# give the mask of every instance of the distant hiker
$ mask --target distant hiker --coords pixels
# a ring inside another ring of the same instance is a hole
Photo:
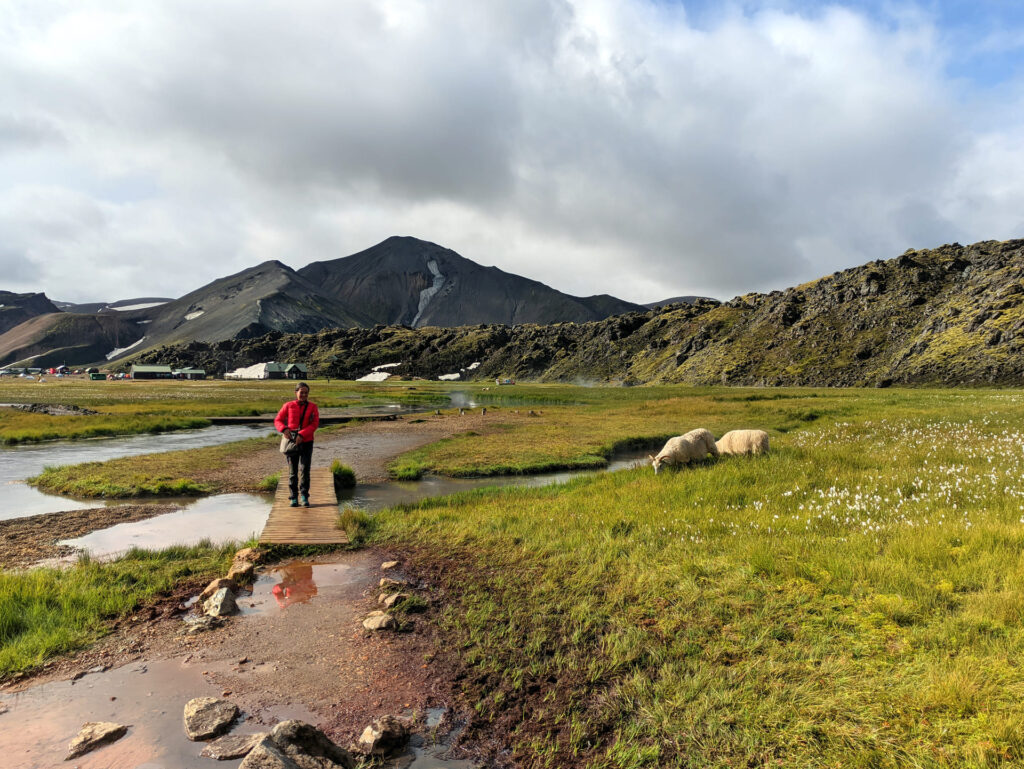
[[[315,431],[319,425],[319,414],[317,406],[309,400],[309,385],[301,381],[295,388],[296,399],[284,404],[275,419],[275,428],[289,438],[294,438],[298,444],[298,451],[286,456],[289,467],[289,500],[292,507],[298,506],[300,493],[302,506],[309,507],[310,469]],[[301,463],[301,482],[298,476]]]

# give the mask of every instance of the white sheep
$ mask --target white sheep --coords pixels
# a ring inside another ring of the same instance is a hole
[[[721,455],[748,455],[767,454],[769,450],[769,436],[766,431],[754,429],[744,429],[727,432],[716,444],[718,451]]]
[[[710,431],[702,428],[698,428],[683,435],[670,438],[657,456],[649,456],[656,475],[662,465],[673,465],[684,464],[705,459],[709,453],[716,458],[719,454],[714,437]]]

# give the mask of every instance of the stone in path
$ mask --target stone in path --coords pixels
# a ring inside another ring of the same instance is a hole
[[[381,756],[402,749],[409,736],[409,725],[407,721],[392,715],[387,715],[374,721],[364,729],[358,741],[358,748],[366,754]]]
[[[391,570],[396,568],[400,565],[400,561],[395,560],[383,562],[380,566],[381,570]]]
[[[388,609],[392,608],[397,604],[410,598],[409,593],[397,592],[392,594],[385,593],[381,593],[379,597],[378,602],[382,604]]]
[[[222,587],[213,594],[203,605],[205,614],[214,617],[220,617],[232,615],[238,611],[238,607],[236,602],[234,593],[228,587]]]
[[[232,703],[225,700],[209,697],[199,697],[191,700],[185,705],[184,714],[184,722],[186,734],[190,740],[197,741],[209,739],[217,736],[227,730],[238,714],[238,708]]]
[[[300,721],[292,720],[278,723],[267,738],[261,741],[246,757],[239,769],[353,769],[355,762],[350,753],[334,743],[321,731],[312,725]]]
[[[69,744],[69,753],[66,760],[71,760],[106,744],[114,742],[126,734],[128,726],[111,722],[86,722],[80,732]]]
[[[364,628],[371,631],[375,631],[393,629],[397,629],[397,622],[392,616],[382,611],[372,611],[362,623]]]
[[[228,588],[233,592],[237,592],[237,587],[232,580],[225,578],[218,578],[211,581],[202,592],[199,597],[200,601],[204,602],[222,588]]]
[[[244,757],[259,743],[268,736],[266,732],[246,735],[229,735],[221,737],[206,745],[202,751],[201,756],[218,760],[230,760]]]

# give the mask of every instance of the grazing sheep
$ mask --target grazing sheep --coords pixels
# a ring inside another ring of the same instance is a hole
[[[763,430],[749,429],[728,431],[717,443],[718,452],[722,455],[748,455],[767,454],[769,450],[769,434]]]
[[[714,437],[707,429],[699,428],[680,436],[670,438],[657,456],[649,456],[656,475],[662,465],[670,465],[687,464],[692,461],[699,461],[705,459],[708,454],[717,457],[719,453]]]

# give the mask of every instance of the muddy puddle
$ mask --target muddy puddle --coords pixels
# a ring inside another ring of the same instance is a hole
[[[103,506],[105,502],[96,500],[83,501],[42,493],[24,483],[24,479],[39,474],[44,467],[105,460],[129,456],[209,446],[264,435],[269,432],[267,426],[229,425],[151,435],[31,444],[0,448],[0,520],[68,510]]]
[[[51,769],[58,766],[78,767],[82,769],[165,769],[210,767],[213,762],[199,756],[203,744],[191,742],[186,738],[182,723],[184,705],[189,699],[199,696],[217,696],[221,693],[206,681],[199,667],[175,659],[131,664],[110,671],[88,674],[76,681],[60,681],[37,686],[20,693],[0,693],[9,711],[0,716],[0,754],[7,769]],[[86,721],[110,721],[130,725],[127,735],[118,741],[65,764],[67,745]],[[244,723],[235,728],[240,733],[260,731],[260,726]],[[224,766],[237,766],[241,761],[220,764]]]
[[[346,587],[366,578],[366,572],[348,565],[337,563],[320,564],[304,561],[294,561],[260,575],[253,587],[252,596],[238,600],[241,612],[246,615],[266,615],[286,610],[289,606],[308,603],[316,597],[321,600],[341,595]]]
[[[66,540],[59,543],[85,551],[95,558],[106,559],[116,556],[132,548],[159,549],[174,545],[193,545],[205,540],[218,544],[234,541],[243,541],[261,532],[269,514],[273,497],[241,493],[218,495],[194,500],[182,510],[131,523],[120,524],[106,529],[97,530],[78,538]]]

